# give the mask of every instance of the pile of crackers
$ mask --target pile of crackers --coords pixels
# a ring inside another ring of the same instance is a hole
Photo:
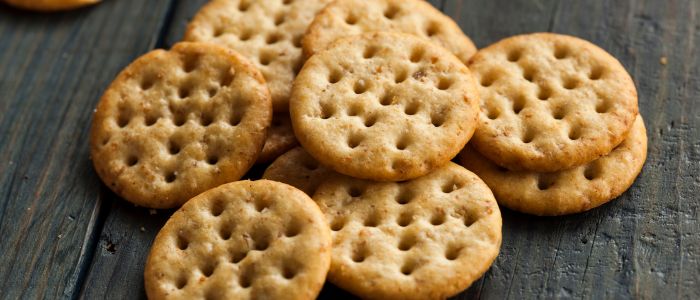
[[[178,208],[156,237],[145,267],[145,288],[150,299],[314,299],[326,281],[365,299],[442,299],[461,293],[488,270],[498,254],[502,237],[499,204],[513,210],[542,216],[563,215],[586,211],[612,200],[629,188],[642,168],[646,155],[646,131],[638,113],[636,88],[630,76],[616,59],[595,45],[575,37],[545,33],[514,36],[477,51],[476,47],[452,20],[421,0],[212,0],[191,20],[184,41],[167,50],[156,50],[140,57],[120,73],[104,94],[95,113],[91,136],[91,154],[97,174],[116,194],[137,205],[155,209]],[[271,163],[260,181],[239,181],[253,165]]]

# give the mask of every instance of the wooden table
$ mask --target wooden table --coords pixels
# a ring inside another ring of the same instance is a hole
[[[501,254],[488,273],[457,299],[588,298],[700,299],[700,0],[591,0],[587,1],[523,0],[438,0],[431,2],[455,19],[480,47],[515,34],[542,31],[565,33],[588,39],[616,55],[634,77],[639,93],[640,110],[646,120],[649,139],[649,154],[645,168],[631,189],[614,202],[584,214],[554,218],[532,217],[504,210],[504,233]],[[0,298],[105,298],[128,299],[144,298],[142,270],[152,239],[171,212],[148,212],[119,199],[100,183],[89,160],[88,136],[93,110],[103,90],[123,67],[140,55],[155,47],[169,47],[181,38],[186,22],[206,0],[106,0],[96,7],[58,14],[26,13],[0,5]],[[329,284],[320,297],[324,299],[352,298]]]

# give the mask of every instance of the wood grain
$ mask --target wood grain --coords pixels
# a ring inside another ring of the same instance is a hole
[[[429,2],[453,17],[480,48],[508,36],[528,32],[551,31],[579,36],[599,45],[618,57],[635,79],[649,135],[649,157],[641,176],[629,191],[611,203],[587,213],[567,217],[539,218],[504,210],[504,238],[500,256],[488,273],[455,299],[605,298],[676,299],[700,299],[700,196],[700,57],[700,22],[697,15],[700,4],[697,0],[591,0],[579,1],[535,0],[434,0]],[[110,81],[130,61],[154,47],[169,47],[181,39],[186,23],[206,0],[111,0],[91,8],[60,14],[32,14],[0,6],[0,237],[0,289],[3,298],[29,298],[144,299],[142,271],[153,238],[172,211],[151,212],[128,204],[99,184],[88,158],[87,138],[93,107]],[[327,284],[319,299],[353,299],[351,295]],[[257,179],[265,166],[258,166],[247,176]]]

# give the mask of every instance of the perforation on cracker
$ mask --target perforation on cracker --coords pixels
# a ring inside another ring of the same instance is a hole
[[[624,139],[638,111],[636,89],[629,75],[618,61],[603,50],[588,42],[568,36],[544,33],[517,36],[503,40],[482,50],[471,59],[469,65],[480,83],[481,104],[483,112],[480,126],[474,136],[474,147],[491,160],[505,167],[516,170],[526,169],[545,172],[557,171],[585,163],[609,152]]]
[[[424,40],[410,35],[393,33],[377,33],[352,37],[338,42],[334,47],[311,58],[297,78],[290,107],[295,132],[300,142],[311,155],[336,171],[357,177],[378,180],[403,180],[418,177],[442,165],[455,155],[471,136],[478,116],[476,84],[469,71],[451,53]]]
[[[330,232],[322,214],[310,198],[292,187],[270,181],[244,181],[224,185],[204,193],[191,200],[173,215],[156,237],[145,267],[145,288],[150,299],[187,299],[212,297],[223,299],[257,299],[261,298],[278,299],[314,299],[323,285],[330,262]]]
[[[387,31],[411,34],[429,39],[435,43],[444,47],[450,51],[465,63],[476,52],[476,48],[472,42],[451,19],[424,1],[418,0],[381,0],[375,1],[353,0],[339,0],[331,3],[320,12],[309,27],[307,34],[303,42],[304,56],[308,58],[322,50],[327,48],[335,41],[343,37],[371,32]]]
[[[472,173],[452,162],[424,177],[401,183],[381,183],[361,180],[343,176],[333,177],[321,185],[313,197],[325,214],[331,225],[334,246],[329,281],[363,298],[414,299],[441,299],[455,294],[466,288],[486,271],[498,253],[501,237],[501,217],[493,196],[486,185]]]
[[[109,187],[122,197],[138,205],[155,208],[177,207],[193,196],[215,186],[239,179],[251,166],[260,151],[271,116],[270,95],[259,72],[239,55],[216,46],[192,43],[182,43],[174,46],[171,51],[156,50],[138,59],[124,70],[106,91],[96,110],[91,136],[91,149],[92,159],[98,174]],[[209,91],[212,87],[218,90],[213,97]]]
[[[630,187],[641,170],[646,158],[647,140],[644,124],[641,117],[638,117],[624,142],[619,145],[609,154],[591,162],[568,170],[550,173],[541,173],[529,171],[511,171],[500,167],[483,156],[477,151],[468,146],[460,155],[460,163],[481,177],[491,188],[500,204],[514,210],[537,215],[558,215],[571,214],[586,211],[604,204],[618,196]]]
[[[185,36],[185,41],[192,41],[213,43],[225,46],[237,51],[249,58],[261,71],[270,87],[274,110],[280,112],[287,112],[292,83],[296,73],[300,70],[303,63],[301,46],[303,34],[313,19],[317,11],[324,7],[331,0],[297,0],[293,1],[271,0],[231,0],[229,1],[211,1],[200,10],[188,26]]]

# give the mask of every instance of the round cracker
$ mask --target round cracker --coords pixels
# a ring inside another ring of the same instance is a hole
[[[265,179],[277,181],[291,185],[303,191],[309,195],[313,195],[319,185],[331,175],[336,173],[319,163],[312,157],[301,147],[296,147],[278,158],[266,169],[262,177]]]
[[[647,149],[647,137],[643,120],[639,115],[625,141],[607,155],[587,164],[568,170],[552,173],[541,173],[529,171],[509,171],[486,159],[476,151],[468,147],[460,155],[460,160],[462,164],[482,178],[491,188],[500,204],[514,210],[530,214],[551,216],[571,214],[586,211],[604,204],[619,196],[631,186],[641,170],[646,159]]]
[[[4,0],[4,2],[15,7],[23,9],[48,12],[53,11],[57,11],[74,9],[90,5],[98,4],[101,0]]]
[[[450,51],[465,63],[477,50],[473,42],[463,33],[458,25],[450,18],[425,1],[419,0],[377,0],[373,1],[359,0],[337,0],[328,5],[318,14],[309,28],[303,42],[304,57],[308,57],[330,46],[334,41],[346,36],[379,31],[401,32],[415,35],[429,39],[435,43],[444,47]]]
[[[302,36],[318,11],[332,0],[219,0],[210,2],[198,12],[189,25],[184,40],[214,43],[226,46],[239,52],[251,59],[262,72],[270,88],[274,110],[280,112],[288,111],[290,92],[295,75],[303,65],[302,52]]]
[[[311,155],[323,164],[341,173],[355,177],[383,181],[398,181],[419,177],[443,165],[458,154],[473,134],[479,113],[476,82],[468,69],[451,53],[427,40],[406,34],[385,32],[353,36],[339,41],[332,47],[309,58],[295,82],[290,107],[292,122],[298,140]]]
[[[144,275],[146,291],[149,299],[315,299],[322,287],[330,264],[331,243],[330,232],[323,215],[311,199],[302,192],[290,186],[272,181],[262,180],[253,182],[243,181],[226,184],[206,192],[192,199],[175,212],[157,235],[146,263]]]
[[[517,36],[505,39],[479,51],[470,61],[469,66],[480,82],[481,103],[483,112],[480,118],[481,122],[473,140],[474,147],[493,162],[512,170],[529,170],[541,172],[552,172],[571,168],[591,161],[608,153],[623,140],[633,123],[638,111],[636,88],[628,73],[616,59],[602,49],[586,41],[570,36],[546,33]]]
[[[365,299],[443,299],[459,293],[484,274],[497,256],[500,247],[502,222],[499,209],[493,195],[485,183],[475,175],[462,167],[451,162],[443,167],[425,176],[403,183],[381,183],[338,176],[325,181],[318,189],[313,198],[325,214],[331,225],[333,240],[332,261],[328,279],[333,283]]]
[[[274,160],[278,157],[296,146],[298,143],[294,134],[289,115],[280,113],[273,116],[271,127],[269,128],[267,137],[264,144],[261,154],[258,158],[257,163],[268,163]]]
[[[240,179],[255,161],[263,145],[266,129],[270,123],[272,113],[269,92],[259,71],[243,57],[233,51],[215,45],[195,43],[179,43],[169,51],[155,50],[139,58],[120,73],[104,94],[95,112],[91,135],[91,155],[97,173],[114,192],[137,205],[153,208],[177,208],[190,198],[212,187]]]

